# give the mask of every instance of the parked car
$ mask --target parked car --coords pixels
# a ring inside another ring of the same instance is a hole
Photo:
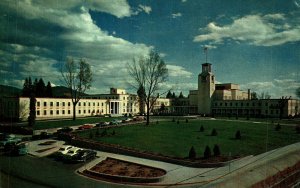
[[[21,138],[17,138],[15,135],[11,134],[6,134],[0,133],[0,148],[3,147],[1,148],[5,147],[6,144],[15,144],[21,142],[22,140]]]
[[[96,157],[97,153],[96,151],[92,150],[80,150],[82,151],[78,151],[77,154],[74,155],[71,159],[71,161],[76,162],[84,162],[88,160],[93,159]]]
[[[129,118],[125,118],[127,119],[123,119],[122,122],[125,123],[132,121],[134,119]]]
[[[95,126],[97,127],[101,127],[105,126],[105,122],[98,122],[98,124],[97,122]]]
[[[59,159],[63,157],[68,151],[74,147],[75,146],[67,145],[62,145],[64,146],[60,146],[62,147],[57,151],[55,155],[56,155],[56,158]]]
[[[121,123],[120,121],[122,120],[117,120],[115,119],[111,121],[110,124],[111,125],[117,125]]]
[[[93,128],[94,126],[90,124],[85,124],[83,125],[79,127],[78,126],[78,130],[82,130],[89,129]]]
[[[64,127],[59,129],[58,128],[57,133],[69,133],[73,131],[73,128],[69,127]]]
[[[9,143],[5,145],[4,150],[4,151],[8,153],[6,154],[18,156],[19,155],[26,155],[28,152],[27,146],[27,142],[20,142],[18,143]]]
[[[71,160],[73,156],[77,154],[78,152],[84,150],[82,148],[74,147],[70,149],[69,149],[65,155],[63,155],[63,159],[66,160]]]

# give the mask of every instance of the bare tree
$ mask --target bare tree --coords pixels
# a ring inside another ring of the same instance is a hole
[[[271,99],[271,95],[267,92],[263,92],[257,97],[260,99]]]
[[[73,107],[73,120],[77,119],[76,118],[76,106],[84,94],[86,90],[90,88],[91,87],[92,79],[92,74],[90,65],[83,59],[80,59],[76,64],[73,58],[68,58],[61,70],[62,77],[64,82],[69,89],[70,91]]]
[[[167,70],[166,65],[164,62],[156,52],[152,51],[151,51],[148,56],[139,58],[138,60],[134,59],[132,63],[127,65],[128,71],[130,75],[133,79],[134,81],[133,85],[138,91],[139,87],[144,89],[144,97],[141,98],[144,102],[146,106],[146,125],[149,125],[149,116],[157,99],[160,96],[156,93],[159,89],[160,84],[166,81],[168,74],[168,68]]]

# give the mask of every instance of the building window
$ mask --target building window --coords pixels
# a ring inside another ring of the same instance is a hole
[[[70,114],[70,110],[68,110],[68,114]]]
[[[44,106],[46,107],[47,106],[47,102],[44,102]]]
[[[62,110],[62,114],[65,114],[65,110]]]
[[[266,101],[265,106],[268,106],[268,103]]]
[[[86,111],[86,110],[84,110],[83,112],[85,115]]]
[[[44,115],[47,115],[47,111],[45,109],[44,111]]]
[[[241,101],[241,106],[243,106],[243,103]]]
[[[225,101],[225,106],[227,106],[227,103]]]
[[[246,106],[249,106],[249,103],[246,103]]]
[[[220,107],[221,106],[224,104],[220,103]]]
[[[40,106],[40,102],[37,102],[37,106],[39,107]]]
[[[65,106],[65,102],[62,102],[62,106]]]
[[[255,103],[253,101],[252,106],[255,106]]]
[[[79,109],[78,114],[81,114],[81,110],[80,111]]]
[[[95,106],[95,102],[94,101],[93,106]]]
[[[59,110],[58,111],[57,109],[56,114],[59,115]]]
[[[86,103],[84,101],[83,106],[86,106]]]
[[[268,110],[265,110],[265,114],[268,114]]]
[[[57,101],[56,106],[59,106],[59,102],[58,103]]]
[[[88,106],[90,106],[90,102],[89,101]]]
[[[40,114],[40,111],[37,111],[37,116],[41,115]]]
[[[102,104],[101,102],[101,106],[104,106],[103,102]]]
[[[68,106],[70,106],[70,104],[72,103],[68,102]]]
[[[90,110],[88,110],[88,113],[90,113]]]
[[[53,106],[53,102],[50,102],[50,106],[52,107]]]
[[[53,110],[50,110],[50,115],[53,115]]]
[[[98,106],[101,106],[99,104],[98,102]]]

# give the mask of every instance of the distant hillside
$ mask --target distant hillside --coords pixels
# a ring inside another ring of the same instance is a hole
[[[15,87],[10,86],[0,85],[0,96],[5,96],[10,97],[17,96],[21,96],[23,90]],[[70,97],[70,93],[69,89],[63,86],[55,86],[57,87],[52,87],[52,89],[53,97],[58,98],[65,98]]]
[[[10,86],[0,85],[0,96],[9,96],[7,97],[13,96],[17,96],[21,95],[21,89],[14,87]]]

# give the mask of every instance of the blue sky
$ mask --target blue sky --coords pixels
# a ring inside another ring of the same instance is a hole
[[[21,0],[17,1],[3,0],[0,3],[0,68],[1,76],[0,84],[22,87],[25,77],[42,78],[46,81],[50,81],[55,85],[63,85],[60,73],[60,67],[69,55],[76,59],[85,58],[93,68],[94,80],[92,87],[87,93],[107,93],[110,87],[124,88],[133,91],[129,84],[130,80],[125,66],[134,59],[147,54],[149,50],[156,50],[165,61],[169,70],[169,80],[161,86],[166,90],[171,89],[177,93],[183,91],[186,96],[189,90],[197,89],[197,78],[205,59],[203,47],[208,47],[208,61],[213,64],[213,71],[219,84],[231,82],[240,84],[242,89],[250,89],[258,93],[267,92],[274,98],[282,96],[294,96],[295,89],[300,86],[300,0],[270,0],[266,1],[254,0],[125,0],[105,0],[91,1],[70,0],[66,1],[50,0],[39,1],[35,0]]]

